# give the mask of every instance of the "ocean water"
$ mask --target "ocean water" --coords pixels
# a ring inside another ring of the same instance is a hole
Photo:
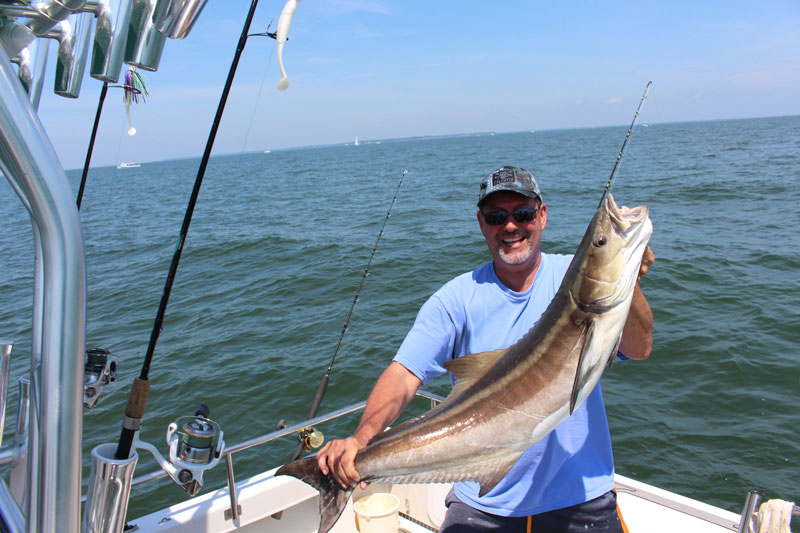
[[[424,300],[447,280],[486,261],[489,256],[475,219],[478,182],[483,175],[505,163],[529,168],[538,177],[549,212],[542,249],[559,253],[573,252],[594,212],[626,131],[625,126],[399,140],[212,157],[209,163],[151,369],[151,391],[141,437],[167,452],[163,437],[168,423],[206,402],[230,446],[271,431],[281,419],[293,424],[306,418],[317,387],[329,363],[379,231],[404,170],[408,169],[334,365],[321,414],[365,399],[377,376],[391,359]],[[800,285],[800,117],[639,125],[629,143],[613,193],[620,205],[650,204],[655,231],[650,244],[658,259],[641,284],[655,314],[654,352],[648,361],[616,363],[602,379],[618,473],[737,512],[748,489],[759,488],[769,497],[796,500],[800,447],[797,436],[800,425],[800,312],[796,309]],[[84,411],[84,466],[88,477],[89,452],[97,444],[116,441],[132,380],[138,374],[200,159],[146,163],[131,169],[91,169],[81,211],[87,255],[88,297],[87,347],[102,347],[117,355],[119,373],[94,410]],[[0,338],[14,340],[10,405],[16,406],[16,379],[29,368],[33,251],[29,217],[4,179],[0,185]],[[297,442],[289,438],[233,456],[237,481],[288,460]],[[130,517],[186,498],[181,490],[166,479],[133,488]],[[320,428],[327,436],[344,436],[355,428],[356,416]],[[206,491],[224,484],[224,466],[206,474]],[[137,476],[157,469],[153,459],[141,453]],[[444,377],[427,388],[444,395],[450,385]],[[6,438],[13,432],[14,407],[9,409]],[[80,171],[67,173],[76,192]]]

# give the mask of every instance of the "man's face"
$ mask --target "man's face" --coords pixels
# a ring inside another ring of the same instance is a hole
[[[537,265],[540,251],[541,234],[546,224],[546,207],[537,200],[513,192],[501,191],[488,196],[479,209],[478,218],[481,230],[486,240],[496,266],[509,265]],[[531,220],[523,222],[518,221],[512,214],[514,210],[521,208],[533,208],[537,211]],[[498,225],[491,225],[487,223],[485,215],[502,210],[507,213],[505,221]]]

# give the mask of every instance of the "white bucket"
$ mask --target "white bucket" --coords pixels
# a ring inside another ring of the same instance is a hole
[[[354,505],[354,509],[356,513],[356,524],[357,528],[360,533],[397,533],[399,529],[399,520],[398,516],[399,500],[395,495],[387,493],[375,493],[358,500]]]

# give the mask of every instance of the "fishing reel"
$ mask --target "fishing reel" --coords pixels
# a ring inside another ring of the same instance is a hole
[[[300,430],[296,431],[298,441],[303,450],[307,453],[314,449],[318,449],[323,445],[325,438],[322,432],[312,427],[307,427]],[[276,426],[277,431],[288,427],[284,419],[281,419]],[[300,451],[300,447],[298,447],[297,455],[299,455]]]
[[[224,450],[223,432],[218,424],[208,418],[211,410],[202,403],[193,416],[182,416],[167,426],[166,441],[169,448],[169,461],[166,460],[154,446],[137,439],[136,447],[149,451],[155,458],[163,470],[185,491],[191,496],[195,496],[203,485],[203,472],[216,466]]]
[[[117,371],[116,364],[116,360],[109,360],[110,352],[101,348],[95,348],[87,350],[87,357],[84,369],[84,405],[88,408],[93,408],[97,403],[103,388],[111,382],[115,380]]]
[[[305,428],[297,432],[297,436],[299,441],[302,445],[305,452],[307,453],[314,449],[320,448],[324,442],[324,435],[319,431],[312,427]]]

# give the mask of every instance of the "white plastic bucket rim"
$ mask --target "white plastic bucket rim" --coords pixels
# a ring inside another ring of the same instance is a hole
[[[374,493],[361,499],[354,503],[354,509],[356,513],[357,523],[358,530],[362,533],[392,533],[398,531],[399,523],[397,518],[400,500],[394,495],[389,493]]]

